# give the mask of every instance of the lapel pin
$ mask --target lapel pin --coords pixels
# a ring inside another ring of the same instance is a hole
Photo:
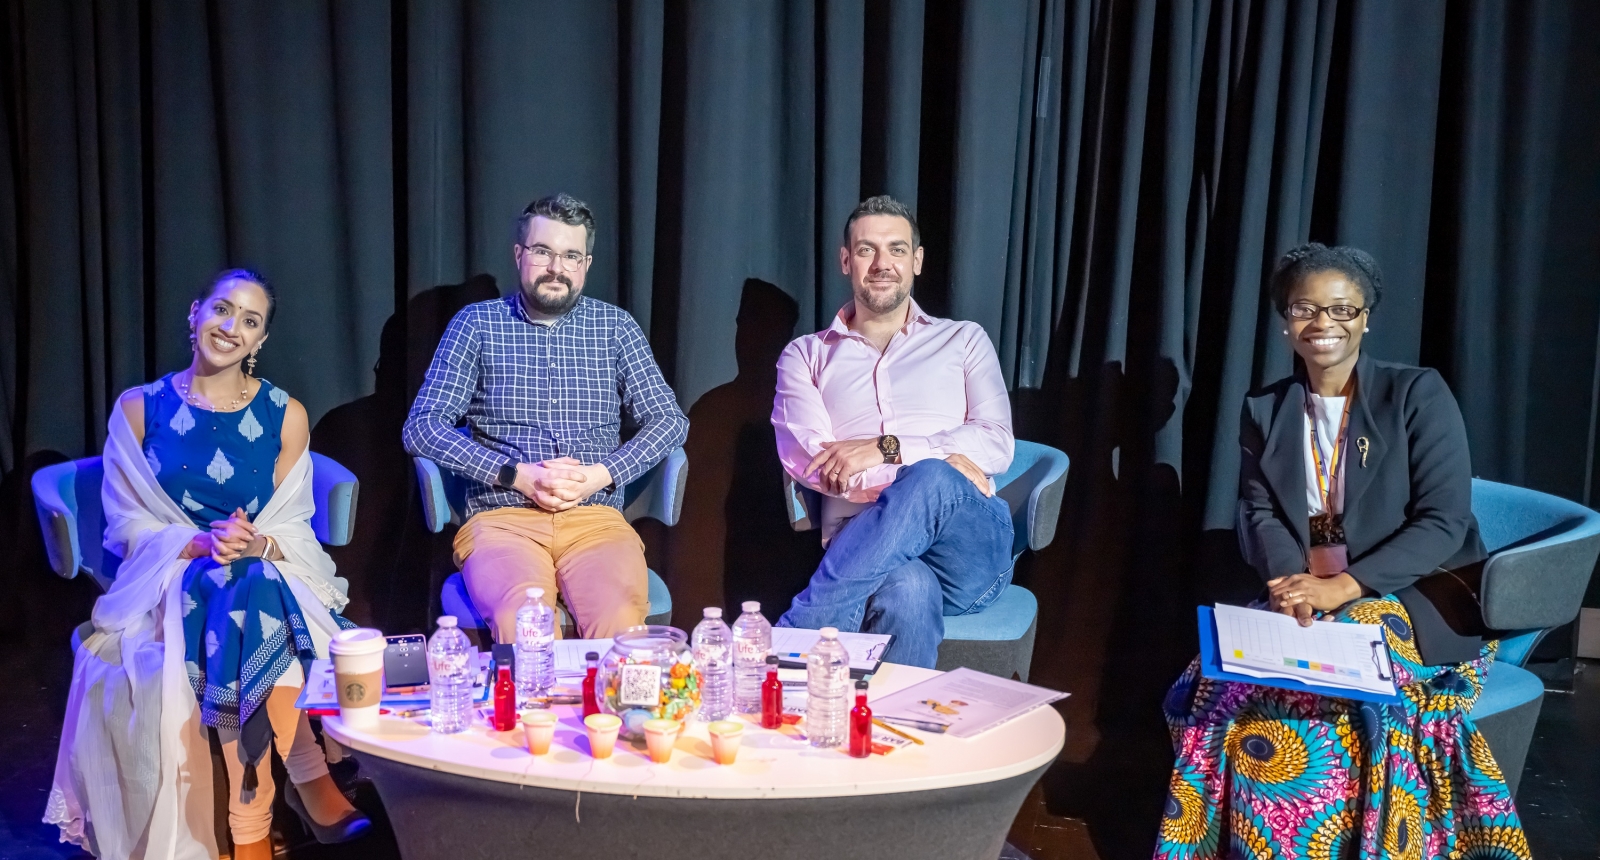
[[[1368,438],[1364,436],[1360,436],[1357,440],[1357,447],[1361,455],[1361,467],[1366,469],[1370,444]]]

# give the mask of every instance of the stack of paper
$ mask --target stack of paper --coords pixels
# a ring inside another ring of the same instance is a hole
[[[850,655],[852,676],[857,677],[876,672],[887,650],[893,639],[893,635],[850,632],[839,632],[838,639]],[[812,628],[773,628],[772,649],[779,658],[781,665],[793,667],[805,667],[807,654],[820,638],[820,631]]]
[[[958,668],[869,702],[875,717],[887,720],[904,720],[945,725],[947,735],[958,738],[969,738],[1049,703],[1065,698],[1067,694],[991,675],[967,668]]]
[[[1295,618],[1279,613],[1218,604],[1214,610],[1216,661],[1222,671],[1257,679],[1283,679],[1318,688],[1323,692],[1351,691],[1385,697],[1397,695],[1381,625],[1315,621],[1308,627],[1302,627]],[[1202,626],[1202,640],[1208,633]]]

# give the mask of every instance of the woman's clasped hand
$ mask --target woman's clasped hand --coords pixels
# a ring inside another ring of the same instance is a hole
[[[181,555],[185,560],[209,556],[218,564],[225,565],[249,554],[255,543],[266,543],[243,509],[237,508],[227,519],[212,521],[210,531],[202,532],[194,537]],[[260,555],[264,546],[253,554]]]
[[[1315,611],[1333,611],[1360,597],[1362,592],[1361,584],[1346,572],[1326,577],[1305,573],[1275,578],[1267,582],[1269,608],[1273,611],[1296,617],[1303,626],[1310,626]]]

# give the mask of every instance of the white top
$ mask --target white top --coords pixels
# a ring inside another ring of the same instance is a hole
[[[1345,397],[1326,397],[1311,394],[1305,442],[1304,456],[1308,513],[1312,517],[1324,512],[1316,466],[1312,451],[1313,439],[1311,428],[1314,421],[1322,462],[1326,465],[1331,463],[1343,415]],[[1341,513],[1343,505],[1343,453],[1338,471],[1330,485],[1330,502],[1334,513]]]
[[[651,764],[645,750],[620,741],[611,759],[597,761],[588,756],[579,706],[556,706],[559,719],[551,752],[538,758],[527,752],[521,727],[511,732],[493,732],[480,720],[463,733],[448,736],[431,732],[424,717],[405,719],[384,715],[375,731],[365,731],[343,726],[338,717],[324,717],[324,728],[341,743],[369,755],[462,776],[562,790],[636,796],[737,799],[830,797],[884,794],[979,784],[1024,774],[1053,761],[1064,745],[1065,724],[1055,709],[1045,706],[974,738],[964,740],[905,728],[925,743],[862,759],[850,758],[844,751],[813,749],[802,736],[804,725],[764,731],[749,715],[731,717],[747,723],[735,765],[719,766],[712,759],[706,723],[690,719],[669,763]],[[932,670],[886,663],[871,681],[869,701],[938,674]]]

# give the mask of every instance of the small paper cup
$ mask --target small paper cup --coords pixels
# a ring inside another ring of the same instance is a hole
[[[731,765],[735,763],[741,741],[744,728],[743,723],[735,721],[715,721],[708,726],[714,760],[721,765]]]
[[[617,716],[609,714],[593,714],[584,719],[592,757],[598,760],[607,759],[611,757],[622,721]]]
[[[531,754],[537,756],[546,754],[552,744],[557,718],[555,714],[546,710],[532,710],[524,713],[521,718],[525,733],[527,746]]]
[[[653,763],[665,763],[669,760],[681,726],[677,721],[665,719],[653,719],[645,722],[643,728],[646,738],[649,757]]]

